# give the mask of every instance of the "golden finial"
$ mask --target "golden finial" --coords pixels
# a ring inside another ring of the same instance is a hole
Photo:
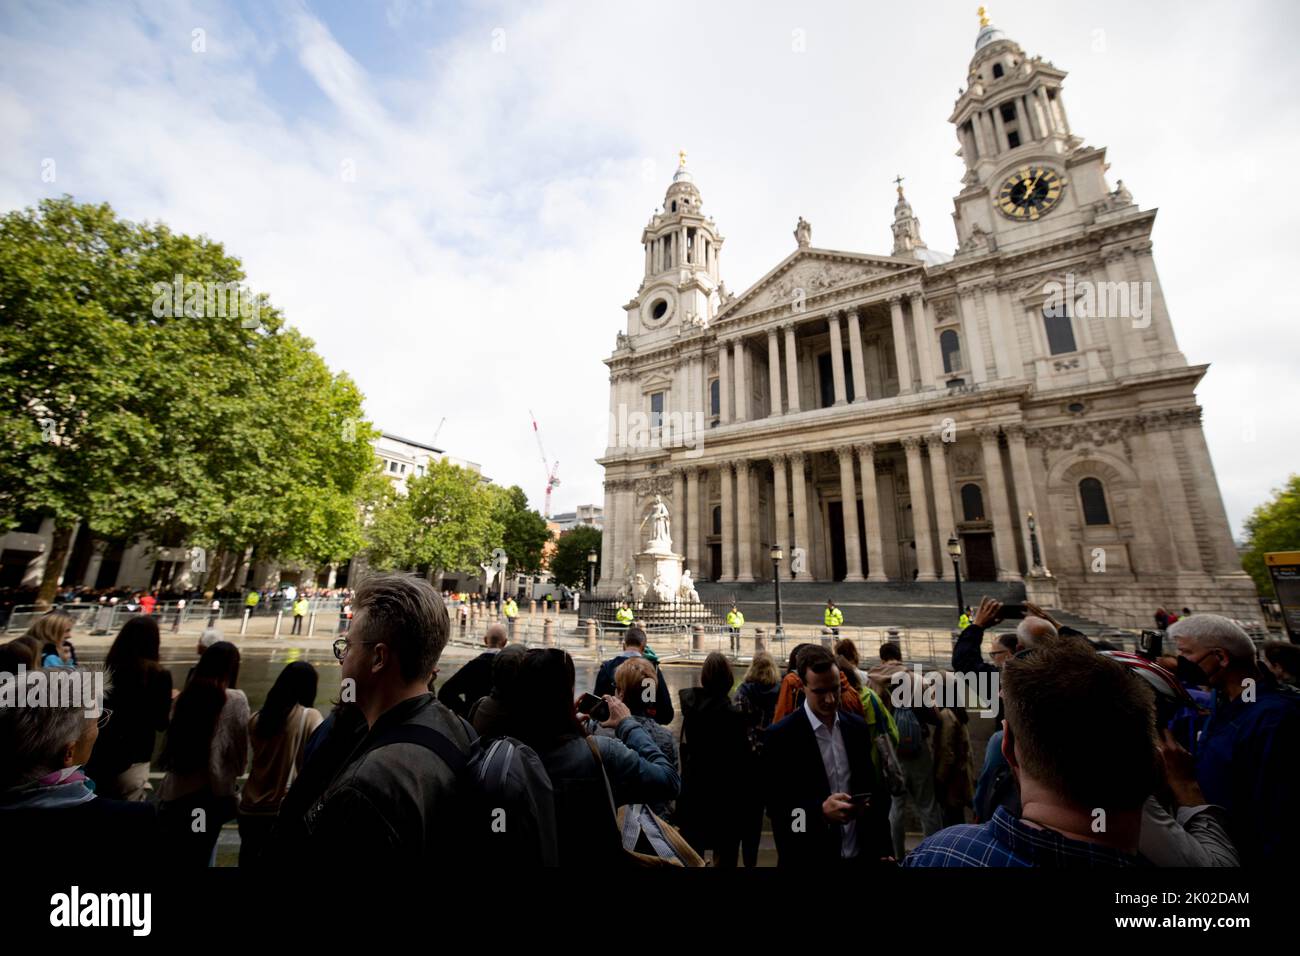
[[[685,168],[686,163],[686,152],[683,150],[679,150],[679,167]]]
[[[979,7],[977,12],[980,18],[980,26],[985,27],[989,26],[990,22],[988,17],[986,8],[982,6]]]

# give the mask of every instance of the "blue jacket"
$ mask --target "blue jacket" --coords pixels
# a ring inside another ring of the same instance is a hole
[[[1300,857],[1300,829],[1296,828],[1295,809],[1300,806],[1300,703],[1300,697],[1289,692],[1260,686],[1255,702],[1229,701],[1223,694],[1216,694],[1216,707],[1197,749],[1197,778],[1208,801],[1226,808],[1231,824],[1231,834],[1245,865],[1293,865]]]
[[[655,667],[657,676],[656,700],[653,707],[645,707],[645,712],[654,718],[658,724],[667,725],[673,721],[675,714],[671,695],[661,669],[656,662],[647,657]],[[615,672],[620,665],[634,655],[625,652],[602,663],[597,676],[593,693],[597,696],[617,694],[614,676]]]

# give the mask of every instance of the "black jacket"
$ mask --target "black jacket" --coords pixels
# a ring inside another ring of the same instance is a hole
[[[656,699],[654,706],[647,706],[644,712],[648,715],[653,716],[656,722],[662,725],[668,725],[673,721],[675,714],[671,696],[661,669],[656,663],[657,684]],[[618,667],[634,655],[623,653],[603,663],[597,676],[593,693],[597,696],[616,694],[614,675]]]
[[[123,870],[154,868],[160,865],[162,848],[156,805],[147,801],[124,801],[97,797],[78,805],[58,808],[29,808],[0,811],[0,832],[4,835],[5,857],[34,870],[68,869],[74,863]],[[94,849],[91,855],[79,858],[67,856],[70,837]]]
[[[484,652],[467,662],[443,683],[437,694],[438,700],[458,715],[468,718],[471,707],[481,698],[488,695],[492,688],[493,665],[497,657],[498,650]]]
[[[763,788],[777,848],[779,865],[805,867],[840,862],[842,827],[827,822],[822,814],[822,805],[832,792],[812,725],[803,706],[770,728],[765,732],[762,759]],[[893,854],[888,819],[891,798],[882,778],[876,773],[872,759],[872,742],[867,723],[860,717],[840,711],[839,724],[850,766],[850,793],[872,793],[870,808],[857,819],[858,860],[871,865]]]
[[[345,859],[378,866],[406,863],[425,863],[455,858],[457,843],[464,830],[464,807],[456,772],[430,749],[417,743],[395,742],[372,748],[372,744],[394,727],[413,723],[437,730],[467,755],[476,736],[471,726],[427,693],[396,705],[377,719],[344,767],[305,816],[306,851],[312,862]]]
[[[952,657],[952,670],[958,674],[998,673],[999,667],[983,660],[982,647],[985,631],[981,625],[969,624],[961,633],[953,648]],[[996,726],[1000,727],[1004,716],[1002,699],[999,694],[997,702],[997,712],[995,716]]]

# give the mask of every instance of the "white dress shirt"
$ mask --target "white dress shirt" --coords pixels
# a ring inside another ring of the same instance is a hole
[[[840,719],[838,709],[832,726],[828,728],[823,721],[811,708],[806,697],[803,707],[813,729],[831,792],[851,793],[850,765],[840,725]],[[851,820],[841,827],[841,857],[852,858],[858,855],[856,821]]]

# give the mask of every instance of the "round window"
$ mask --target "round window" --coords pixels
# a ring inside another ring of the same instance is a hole
[[[662,319],[667,312],[668,306],[666,300],[660,299],[654,303],[651,310],[652,318],[656,320]]]

